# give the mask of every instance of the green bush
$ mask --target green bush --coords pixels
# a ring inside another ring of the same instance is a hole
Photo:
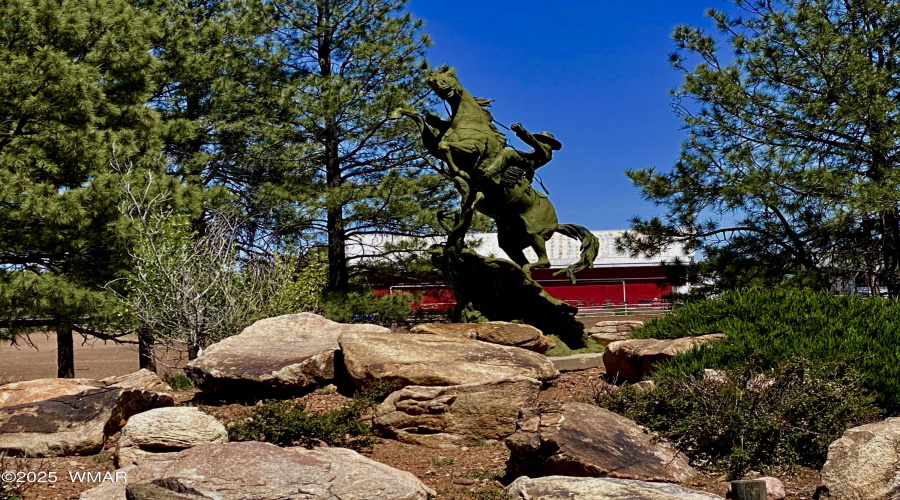
[[[878,405],[892,416],[900,412],[900,303],[894,300],[841,296],[821,292],[772,290],[748,290],[726,293],[718,300],[707,300],[691,303],[677,309],[668,317],[655,320],[632,332],[632,338],[674,338],[718,332],[726,333],[726,338],[678,356],[660,366],[652,378],[676,380],[698,376],[704,368],[729,368],[744,365],[750,360],[759,371],[771,370],[796,357],[818,364],[849,363],[859,375],[862,385],[875,395]]]
[[[808,362],[792,360],[781,365],[767,376],[752,366],[731,368],[714,377],[662,377],[653,390],[642,392],[629,386],[610,392],[596,392],[594,402],[657,431],[671,441],[698,466],[716,472],[724,472],[732,479],[741,478],[750,470],[760,470],[768,473],[795,464],[818,468],[824,463],[828,445],[850,427],[874,420],[881,414],[872,397],[860,384],[860,377],[846,364],[814,365]]]
[[[325,294],[322,307],[324,316],[334,321],[344,323],[368,321],[367,315],[377,324],[388,326],[392,324],[404,322],[414,314],[411,304],[421,299],[420,295],[407,293],[378,296],[368,289],[343,293],[331,292]]]
[[[193,381],[188,376],[182,372],[178,371],[179,372],[170,372],[166,373],[161,377],[162,381],[169,385],[174,391],[183,391],[195,388]]]
[[[233,441],[265,441],[284,446],[291,445],[309,446],[320,440],[330,445],[359,449],[372,447],[375,442],[371,427],[361,420],[363,413],[375,405],[377,401],[399,388],[397,382],[381,382],[369,386],[355,396],[351,402],[339,410],[323,413],[308,413],[303,402],[273,400],[267,401],[261,406],[243,423],[232,426],[229,430],[229,438]]]

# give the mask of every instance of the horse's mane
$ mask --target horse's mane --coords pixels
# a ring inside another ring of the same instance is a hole
[[[472,96],[475,101],[482,109],[488,118],[488,123],[491,129],[502,136],[504,135],[496,128],[494,124],[494,120],[491,111],[491,103],[495,100],[491,99],[482,98]]]

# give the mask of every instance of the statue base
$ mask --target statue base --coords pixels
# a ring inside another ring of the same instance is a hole
[[[482,256],[467,248],[457,249],[434,244],[429,250],[432,256],[432,261],[452,287],[457,303],[452,320],[456,322],[515,321],[532,325],[548,335],[556,335],[571,349],[577,349],[585,346],[584,325],[574,317],[578,309],[547,294],[540,285],[527,276],[519,266],[508,260]]]

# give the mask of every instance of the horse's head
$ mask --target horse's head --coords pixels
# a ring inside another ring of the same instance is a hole
[[[430,73],[425,82],[441,99],[446,100],[459,95],[463,90],[457,78],[455,69],[447,65],[443,65]]]

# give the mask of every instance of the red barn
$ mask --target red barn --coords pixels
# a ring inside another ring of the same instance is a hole
[[[690,285],[679,285],[673,281],[664,265],[676,262],[689,263],[693,261],[693,254],[685,253],[681,247],[671,247],[655,258],[631,257],[615,251],[615,240],[624,231],[591,231],[600,240],[600,248],[593,268],[578,273],[577,282],[573,284],[564,276],[553,276],[553,273],[578,260],[581,242],[556,234],[546,245],[552,268],[534,270],[532,276],[550,295],[585,310],[615,307],[662,307],[666,305],[668,295],[674,290],[682,292]],[[455,304],[452,291],[446,285],[434,284],[381,283],[374,286],[376,294],[411,292],[422,293],[423,299],[414,307],[426,311],[447,311]],[[496,233],[471,234],[467,239],[472,247],[482,255],[506,258],[506,254],[498,246]],[[533,251],[529,248],[525,253],[531,262],[538,260]]]

